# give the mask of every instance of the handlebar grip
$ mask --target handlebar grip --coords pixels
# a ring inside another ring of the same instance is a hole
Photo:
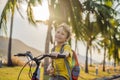
[[[13,56],[26,56],[26,54],[20,53],[16,54]]]
[[[13,55],[15,56],[19,56],[20,57],[24,56],[28,56],[32,61],[33,57],[30,51],[26,51],[26,53],[20,53]]]
[[[65,58],[67,56],[60,54],[58,54],[57,58]]]
[[[30,51],[26,51],[26,53],[20,53],[13,55],[16,56],[30,56],[31,51],[30,53]]]
[[[47,57],[54,58],[56,57],[50,54],[44,54],[43,57]]]
[[[57,57],[53,55],[49,54],[48,55],[44,55],[44,56],[54,58],[65,58],[67,56],[59,54],[58,55]]]

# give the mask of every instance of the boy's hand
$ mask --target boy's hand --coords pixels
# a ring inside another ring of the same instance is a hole
[[[54,69],[51,64],[50,64],[47,69],[47,72],[50,74],[48,75],[53,75],[54,73]]]
[[[55,57],[56,59],[59,53],[57,52],[53,52],[50,54],[50,55]]]

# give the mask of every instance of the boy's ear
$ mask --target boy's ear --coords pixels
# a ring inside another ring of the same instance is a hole
[[[71,37],[69,37],[65,40],[68,41],[69,41]]]
[[[66,42],[69,41],[69,37],[68,39],[67,37]]]

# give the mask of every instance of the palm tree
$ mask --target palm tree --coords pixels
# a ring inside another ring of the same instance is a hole
[[[115,39],[113,32],[114,33],[118,32],[115,30],[115,28],[117,25],[116,24],[112,25],[111,22],[111,20],[116,20],[116,18],[114,17],[116,14],[116,13],[115,9],[111,10],[114,12],[112,14],[108,16],[109,17],[105,19],[103,18],[106,22],[105,24],[102,24],[106,26],[106,30],[105,28],[102,32],[104,39],[103,43],[104,41],[104,54],[103,67],[103,71],[105,71],[105,63],[106,61],[105,60],[106,52],[107,48],[109,51],[109,46],[115,43],[110,41]],[[111,6],[108,7],[111,8],[112,4]],[[110,54],[109,52],[108,55]],[[112,53],[115,54],[117,53]],[[115,60],[115,55],[114,58]],[[116,43],[115,45],[117,45]],[[104,16],[105,18],[105,15]],[[108,20],[108,21],[107,22],[107,20]],[[115,48],[115,47],[114,46],[114,48]]]
[[[111,43],[108,49],[109,55],[108,53],[108,58],[110,61],[111,57],[114,59],[114,66],[116,66],[116,64],[119,64],[120,57],[119,54],[120,42],[120,38],[119,34],[120,36],[119,26],[119,22],[118,20],[118,24],[111,24],[112,27],[113,25],[113,29],[111,31],[111,36],[110,43]]]
[[[88,69],[88,55],[89,49],[91,51],[93,45],[96,46],[91,42],[95,42],[93,41],[97,40],[97,36],[99,33],[100,32],[99,29],[98,25],[95,25],[98,23],[94,22],[91,22],[90,19],[90,12],[88,12],[86,18],[85,23],[86,21],[85,25],[86,29],[85,31],[85,35],[84,38],[86,42],[86,57],[85,66],[86,64],[85,68],[85,72],[88,73],[89,72]],[[90,52],[90,54],[91,54],[91,53]]]
[[[110,31],[111,35],[110,43],[111,43],[108,49],[108,58],[110,61],[112,57],[114,60],[114,66],[117,66],[115,65],[120,63],[119,62],[120,59],[118,51],[120,47],[120,43],[119,45],[120,41],[120,35],[119,37],[120,33],[120,30],[119,32],[120,24],[119,26],[120,22],[119,24],[120,18],[119,20],[120,17],[119,16],[120,14],[118,10],[116,9],[119,8],[120,4],[120,3],[117,3],[113,5],[115,6],[113,7],[117,12],[116,16],[114,17],[117,19],[110,19],[109,22],[112,28]],[[119,2],[119,0],[117,1]]]
[[[6,26],[7,22],[7,15],[9,12],[9,10],[11,14],[11,18],[10,29],[10,33],[8,45],[8,61],[7,65],[9,66],[13,66],[11,58],[11,52],[12,46],[11,48],[12,44],[12,34],[13,30],[12,32],[13,28],[14,15],[16,4],[16,0],[8,0],[3,10],[1,17],[0,24],[0,28],[3,27],[8,27]]]

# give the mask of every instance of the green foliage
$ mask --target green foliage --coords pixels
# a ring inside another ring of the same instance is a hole
[[[72,27],[73,31],[75,34],[77,39],[79,39],[81,34],[80,31],[82,28],[81,29],[82,23],[81,19],[82,20],[81,14],[82,12],[82,4],[78,1],[80,0],[57,0],[59,1],[55,0],[52,0],[49,6],[50,14],[50,19],[53,24],[54,22],[54,25],[57,25],[63,22],[69,23]]]
[[[2,29],[5,33],[6,34],[7,34],[7,30],[6,32],[7,29],[7,25],[8,17],[10,15],[14,15],[14,9],[15,9],[17,4],[16,0],[8,0],[2,12],[0,22],[0,30],[2,27]]]
[[[36,24],[35,21],[33,13],[32,7],[29,2],[27,9],[27,11],[28,21],[33,24]]]

